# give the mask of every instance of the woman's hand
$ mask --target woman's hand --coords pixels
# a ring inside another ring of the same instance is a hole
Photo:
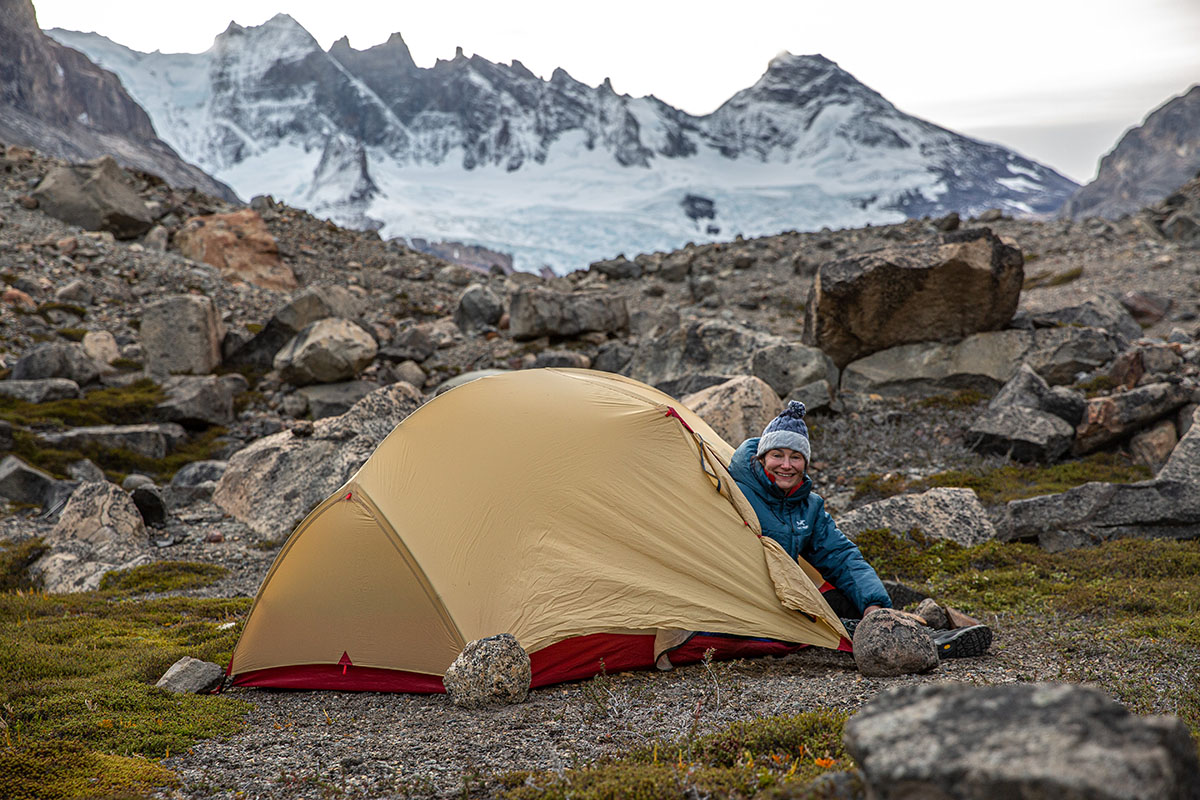
[[[868,606],[864,609],[863,616],[864,618],[874,612],[882,608],[880,605],[874,604]]]

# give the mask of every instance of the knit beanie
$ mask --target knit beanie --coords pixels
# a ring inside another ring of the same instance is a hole
[[[807,463],[811,461],[811,450],[807,427],[803,419],[806,412],[803,402],[792,400],[780,415],[773,419],[765,428],[757,446],[756,457],[761,457],[770,450],[778,448],[786,448],[802,453]]]

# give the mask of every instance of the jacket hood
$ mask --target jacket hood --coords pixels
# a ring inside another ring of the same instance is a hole
[[[730,474],[738,484],[756,486],[762,495],[776,501],[787,503],[802,503],[811,493],[813,485],[811,478],[806,471],[803,483],[789,495],[773,483],[765,472],[761,463],[755,455],[760,437],[753,437],[743,442],[736,450],[731,460]]]

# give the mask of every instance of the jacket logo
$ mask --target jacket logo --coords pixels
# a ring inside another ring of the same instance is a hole
[[[796,525],[797,529],[801,531],[807,530],[808,526],[809,528],[807,521],[803,520],[797,520]]]

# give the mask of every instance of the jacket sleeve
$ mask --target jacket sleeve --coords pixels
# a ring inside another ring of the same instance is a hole
[[[847,595],[860,612],[869,605],[877,605],[890,608],[892,603],[875,570],[866,562],[857,546],[842,533],[824,507],[822,499],[818,505],[811,544],[811,553],[806,555],[812,565],[835,587]]]

